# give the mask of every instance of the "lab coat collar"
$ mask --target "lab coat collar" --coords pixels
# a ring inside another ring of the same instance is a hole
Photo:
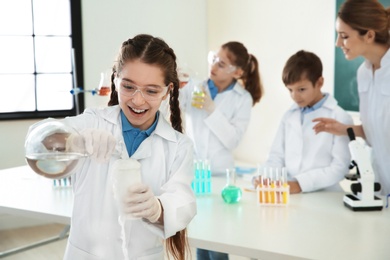
[[[175,131],[172,127],[161,114],[160,114],[159,118],[154,134],[161,136],[162,138],[167,140],[169,141],[176,142],[178,141],[177,136],[175,133]]]
[[[383,67],[387,68],[390,64],[390,48],[389,48],[382,58],[380,62],[380,67],[383,68]],[[366,59],[365,58],[364,65],[365,67],[371,71],[372,71],[372,63]]]
[[[175,136],[175,131],[165,119],[161,114],[160,114],[156,128],[154,132],[154,133],[159,135],[165,139],[169,140],[170,141],[177,141],[176,134]],[[103,112],[102,117],[109,122],[115,125],[121,125],[121,120],[117,120],[120,119],[120,112],[121,110],[118,104],[114,106],[108,108],[103,110]]]
[[[244,86],[243,86],[237,81],[234,86],[232,90],[240,94],[241,95],[242,95],[247,91]]]
[[[102,117],[109,122],[115,125],[121,124],[120,115],[120,109],[119,105],[115,105],[107,108],[103,110]]]
[[[338,103],[335,98],[327,93],[323,93],[323,94],[327,94],[328,96],[326,100],[322,106],[322,108],[326,108],[332,110],[336,107]],[[290,108],[289,110],[291,111],[298,110],[300,111],[300,108],[295,102]]]
[[[174,129],[171,126],[165,119],[162,115],[160,115],[158,121],[155,131],[147,138],[143,141],[137,151],[133,154],[132,159],[141,159],[146,158],[151,156],[152,148],[152,142],[154,135],[158,135],[164,139],[169,140],[167,141],[177,142],[178,140],[177,136]],[[115,125],[117,125],[116,129],[118,129],[118,135],[122,135],[121,129],[120,110],[119,104],[108,108],[104,110],[102,117],[109,122]],[[121,150],[126,150],[122,147]],[[124,146],[124,141],[123,143],[121,146]],[[124,156],[122,152],[122,157]]]
[[[175,131],[165,119],[164,117],[160,115],[158,121],[155,131],[149,137],[144,140],[136,151],[132,156],[132,158],[138,160],[149,157],[151,156],[153,148],[152,143],[153,145],[153,139],[155,138],[155,134],[169,141],[176,142],[177,142],[177,138],[175,132]]]

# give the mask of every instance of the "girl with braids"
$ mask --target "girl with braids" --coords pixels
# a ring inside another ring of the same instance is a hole
[[[243,43],[231,41],[223,44],[217,53],[210,52],[208,57],[210,66],[209,77],[202,85],[204,97],[197,97],[192,94],[196,88],[196,82],[193,81],[189,83],[180,90],[180,104],[186,116],[185,121],[186,125],[185,130],[186,134],[193,140],[195,148],[196,159],[210,161],[212,175],[224,174],[227,168],[234,168],[233,150],[238,146],[248,126],[250,119],[252,106],[259,102],[263,94],[263,90],[260,78],[257,58],[249,53]],[[228,255],[216,252],[199,249],[197,251],[197,258],[202,260],[213,259],[228,259]]]
[[[372,149],[372,154],[373,168],[377,179],[380,183],[382,187],[381,191],[382,195],[386,195],[390,193],[390,102],[390,7],[384,8],[377,0],[348,0],[343,3],[338,12],[336,23],[337,38],[336,42],[336,46],[342,49],[347,60],[352,60],[359,56],[364,57],[365,61],[361,65],[357,72],[357,85],[359,97],[359,107],[361,125],[353,125],[343,124],[338,121],[328,118],[318,118],[313,121],[318,122],[314,127],[315,133],[326,132],[338,135],[347,135],[347,128],[352,127],[356,135],[363,138]]]
[[[112,83],[112,92],[108,107],[99,109],[87,109],[80,116],[64,118],[64,121],[78,130],[85,139],[87,150],[91,155],[86,160],[80,171],[71,176],[74,192],[74,206],[70,233],[64,259],[74,260],[113,259],[164,259],[164,245],[173,259],[185,260],[189,250],[185,229],[196,213],[196,200],[191,188],[193,161],[193,146],[191,140],[182,133],[178,96],[179,83],[176,71],[176,57],[173,51],[163,40],[147,35],[138,35],[123,43],[113,68]],[[126,220],[122,228],[118,220],[118,210],[114,195],[113,183],[111,170],[118,157],[126,160],[134,159],[140,162],[142,183],[134,184],[128,187],[127,196],[122,206],[125,212],[139,218],[134,220]],[[158,110],[161,102],[170,95],[171,123],[167,122]]]

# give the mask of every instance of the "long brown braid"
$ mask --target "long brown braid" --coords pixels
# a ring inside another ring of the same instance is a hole
[[[115,73],[120,73],[125,63],[130,61],[139,60],[147,64],[151,64],[159,66],[164,72],[166,85],[173,83],[173,87],[170,92],[170,97],[169,101],[171,114],[170,119],[172,127],[177,131],[182,132],[182,122],[179,104],[179,81],[177,73],[176,55],[172,49],[161,39],[144,34],[140,34],[131,39],[129,39],[123,43],[113,67],[113,72],[111,76],[111,95],[108,104],[110,106],[119,104],[118,95],[114,83]],[[189,246],[188,242],[186,229],[183,229],[171,237],[166,240],[166,247],[175,260],[184,260],[189,250]]]

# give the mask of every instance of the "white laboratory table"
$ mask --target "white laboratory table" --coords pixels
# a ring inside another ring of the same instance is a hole
[[[53,180],[45,178],[35,173],[27,166],[23,166],[2,170],[0,170],[0,213],[7,213],[13,215],[18,215],[46,220],[53,222],[65,224],[70,224],[70,219],[72,211],[73,201],[73,196],[71,187],[64,187],[54,188],[52,184]]]
[[[197,196],[198,213],[188,227],[188,234],[191,246],[201,248],[229,253],[262,260],[282,259],[376,259],[390,259],[390,209],[385,208],[381,211],[367,212],[354,212],[343,205],[343,193],[321,192],[291,195],[289,206],[261,206],[256,204],[254,192],[244,191],[242,199],[238,204],[225,204],[220,196],[225,181],[223,177],[213,177],[212,184],[212,195]],[[72,210],[73,198],[71,188],[52,188],[52,181],[39,176],[32,172],[28,166],[23,166],[4,170],[0,170],[0,212],[43,219],[54,222],[69,224]],[[249,185],[241,180],[237,184],[242,187]]]
[[[362,212],[354,212],[344,206],[343,201],[344,192],[319,192],[290,195],[290,203],[286,206],[270,206],[256,205],[256,192],[244,191],[242,199],[238,204],[225,204],[219,194],[224,184],[224,179],[213,177],[213,194],[208,196],[198,196],[198,213],[189,226],[189,236],[191,244],[206,249],[230,253],[230,254],[265,260],[302,259],[322,259],[326,260],[351,259],[373,260],[390,259],[390,209],[384,207],[382,211]],[[248,182],[238,181],[237,185],[243,187],[248,186]]]

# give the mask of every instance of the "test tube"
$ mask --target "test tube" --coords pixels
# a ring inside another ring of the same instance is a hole
[[[206,193],[206,179],[207,173],[206,164],[205,160],[202,160],[200,164],[201,164],[200,169],[200,184],[201,192],[202,194]]]
[[[193,187],[195,192],[195,194],[199,194],[200,192],[200,177],[199,166],[199,162],[196,160],[194,160],[194,178],[193,185],[194,183]]]
[[[264,203],[269,203],[270,200],[269,195],[269,182],[268,171],[268,167],[265,167],[264,170],[264,176],[263,180],[264,190],[264,194],[263,199],[264,197]]]
[[[258,176],[259,183],[256,188],[256,190],[258,193],[258,197],[259,203],[264,203],[264,197],[263,180],[263,176],[261,175]]]
[[[282,202],[282,193],[280,189],[281,187],[280,174],[280,170],[279,172],[280,168],[278,166],[275,170],[275,181],[276,191],[277,189],[276,194],[276,202],[277,204],[281,204]]]
[[[275,190],[276,192],[275,187],[276,189],[275,185],[274,174],[274,169],[276,169],[272,167],[271,169],[270,167],[270,173],[269,171],[270,177],[270,184],[271,182],[270,187],[270,203],[274,204],[275,202]]]
[[[205,176],[206,182],[206,193],[211,193],[211,169],[209,160],[205,160],[206,170]]]
[[[288,193],[286,192],[289,192],[288,187],[287,176],[287,172],[285,167],[282,168],[283,182],[283,187],[285,190],[283,192],[283,203],[286,204],[288,203]]]

